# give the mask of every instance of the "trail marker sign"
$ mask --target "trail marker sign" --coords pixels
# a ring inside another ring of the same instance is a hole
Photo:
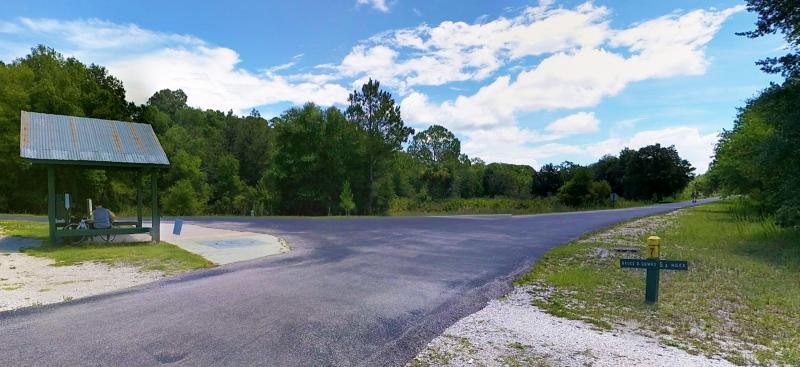
[[[645,302],[651,304],[655,303],[658,298],[658,290],[659,286],[660,270],[688,271],[688,261],[664,260],[660,260],[660,238],[655,236],[648,237],[648,259],[620,259],[620,268],[641,268],[646,269],[646,279]]]

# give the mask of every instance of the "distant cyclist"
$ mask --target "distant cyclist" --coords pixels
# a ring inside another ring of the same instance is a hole
[[[111,228],[114,220],[116,218],[115,214],[101,205],[97,204],[92,212],[94,228],[103,229]]]

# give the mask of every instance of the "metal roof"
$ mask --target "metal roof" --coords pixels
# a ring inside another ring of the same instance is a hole
[[[150,125],[146,124],[30,112],[21,111],[20,150],[21,157],[36,161],[46,161],[57,164],[74,164],[139,166],[170,165],[169,161]]]

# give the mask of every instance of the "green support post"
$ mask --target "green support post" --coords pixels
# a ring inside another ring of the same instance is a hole
[[[49,242],[51,245],[55,245],[57,240],[56,233],[56,204],[55,181],[55,168],[52,166],[48,166],[48,211],[49,233]]]
[[[153,169],[151,184],[152,198],[152,217],[151,240],[155,243],[160,243],[160,216],[158,206],[158,191],[157,187],[158,171]]]
[[[143,179],[142,170],[138,170],[137,173],[137,228],[143,228]]]
[[[646,269],[646,283],[645,302],[649,304],[655,304],[658,299],[659,284],[660,276],[660,266]],[[648,254],[647,258],[650,260],[660,261],[660,238],[656,236],[651,236],[647,239],[648,243]]]

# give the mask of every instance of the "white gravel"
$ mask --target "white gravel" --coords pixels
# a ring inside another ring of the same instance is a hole
[[[532,287],[518,287],[503,299],[490,301],[484,309],[460,320],[435,339],[408,366],[630,366],[733,366],[726,361],[691,355],[682,350],[661,344],[651,338],[625,331],[601,331],[584,322],[555,317],[532,305]]]
[[[111,266],[100,263],[86,263],[70,266],[53,266],[54,260],[35,257],[14,251],[3,251],[3,246],[0,246],[0,312],[24,307],[55,303],[118,290],[153,281],[163,277],[162,272],[150,271],[142,271],[136,266]],[[0,237],[0,242],[9,238]]]

